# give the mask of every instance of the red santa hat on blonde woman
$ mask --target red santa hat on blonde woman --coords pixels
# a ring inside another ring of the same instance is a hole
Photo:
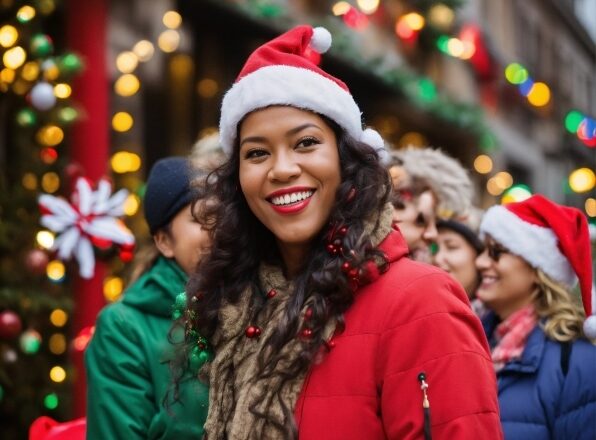
[[[325,28],[303,25],[294,28],[256,49],[249,57],[232,88],[226,94],[222,103],[220,123],[220,142],[227,154],[231,154],[237,133],[237,125],[249,112],[272,105],[286,105],[315,112],[333,120],[355,139],[366,143],[377,150],[382,161],[387,155],[383,140],[378,132],[369,128],[363,129],[360,110],[346,85],[340,80],[323,71],[317,64],[318,55],[326,52],[331,47],[331,35]]]
[[[490,208],[483,218],[480,228],[481,235],[489,235],[513,253],[524,259],[533,267],[541,270],[554,280],[570,288],[579,282],[583,304],[587,319],[584,323],[584,334],[590,338],[596,338],[596,291],[592,283],[591,253],[589,232],[586,218],[578,209],[559,205],[540,195],[535,195],[523,201]]]

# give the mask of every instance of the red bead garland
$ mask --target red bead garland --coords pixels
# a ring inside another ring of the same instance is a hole
[[[261,330],[258,326],[254,326],[250,325],[252,326],[247,327],[245,331],[245,333],[246,337],[250,338],[250,339],[258,337],[261,335]]]

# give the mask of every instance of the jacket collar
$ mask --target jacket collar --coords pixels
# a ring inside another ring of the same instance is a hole
[[[503,368],[498,374],[499,391],[508,386],[514,379],[517,374],[535,374],[541,364],[544,353],[546,342],[546,337],[539,325],[536,325],[528,337],[527,343],[522,355],[521,359],[509,362]]]

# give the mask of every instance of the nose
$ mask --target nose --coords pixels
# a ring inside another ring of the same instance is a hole
[[[301,171],[301,168],[295,159],[293,154],[291,152],[287,152],[280,148],[278,152],[274,153],[271,167],[268,174],[268,178],[272,181],[284,182],[292,180],[300,175]]]
[[[438,236],[438,233],[435,221],[430,221],[423,233],[423,238],[428,242],[435,242]]]
[[[488,251],[485,249],[482,253],[478,255],[475,261],[476,268],[479,270],[487,269],[490,268],[493,263],[492,259],[488,256]]]
[[[433,264],[439,267],[444,268],[445,266],[445,262],[444,253],[441,247],[442,246],[438,246],[438,250],[436,252],[433,256]]]

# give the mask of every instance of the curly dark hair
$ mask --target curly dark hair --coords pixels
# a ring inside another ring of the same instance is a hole
[[[313,312],[308,323],[313,332],[299,357],[288,366],[284,378],[290,380],[308,369],[321,347],[328,348],[322,334],[326,323],[333,317],[339,323],[338,332],[344,329],[343,314],[354,301],[354,291],[349,279],[342,271],[342,264],[348,260],[350,267],[360,269],[360,284],[367,282],[366,262],[373,260],[383,262],[378,266],[381,272],[387,269],[387,262],[382,252],[372,246],[370,237],[364,230],[364,223],[372,213],[381,212],[388,200],[391,186],[388,174],[381,164],[374,148],[351,137],[333,121],[321,116],[336,134],[341,170],[341,180],[327,226],[314,239],[302,268],[294,280],[294,288],[284,313],[285,317],[275,324],[275,331],[258,357],[258,375],[263,378],[271,373],[272,367],[283,361],[281,348],[298,335],[300,315],[307,303]],[[192,275],[187,288],[188,303],[193,319],[193,328],[210,341],[218,325],[218,313],[223,299],[234,304],[247,288],[260,289],[258,274],[261,261],[284,266],[273,234],[257,219],[248,206],[239,184],[239,148],[237,144],[229,161],[213,171],[199,197],[204,198],[206,194],[217,199],[217,203],[207,205],[197,214],[200,224],[210,224],[213,241],[212,252],[202,262],[198,271]],[[326,248],[329,234],[338,226],[347,226],[347,233],[341,237],[342,258],[331,255]],[[289,439],[297,436],[293,420],[293,408],[284,408],[287,424],[283,427]],[[252,408],[253,413],[260,417],[268,417]]]

